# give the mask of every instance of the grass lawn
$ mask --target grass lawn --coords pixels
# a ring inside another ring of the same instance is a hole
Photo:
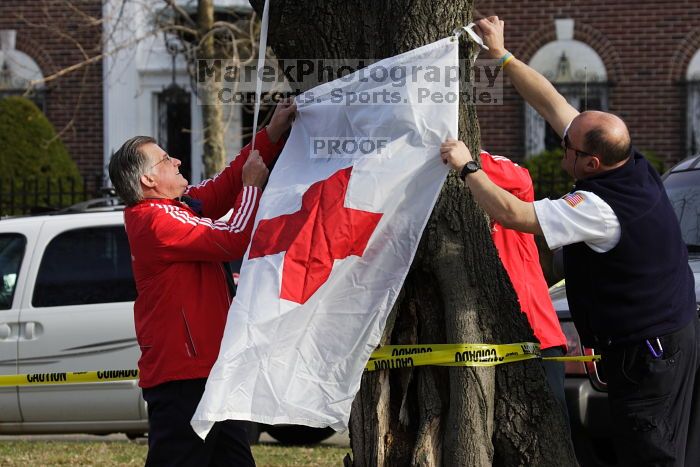
[[[5,441],[0,438],[0,466],[6,467],[73,466],[143,466],[147,450],[146,444],[126,441],[107,441],[103,442],[83,441]],[[318,445],[311,447],[286,447],[275,444],[260,444],[253,447],[253,453],[258,467],[287,466],[341,466],[344,457],[350,448]]]

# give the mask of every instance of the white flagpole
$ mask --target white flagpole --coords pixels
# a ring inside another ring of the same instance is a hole
[[[264,8],[261,23],[261,29],[259,43],[259,54],[256,72],[256,86],[254,110],[253,126],[252,130],[253,132],[251,146],[251,150],[255,149],[255,141],[257,130],[258,120],[260,108],[260,103],[262,87],[262,74],[266,55],[269,14],[269,0],[265,0]]]

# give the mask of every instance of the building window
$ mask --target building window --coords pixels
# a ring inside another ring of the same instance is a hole
[[[191,112],[191,94],[174,82],[157,95],[158,127],[158,141],[161,147],[169,154],[181,160],[180,172],[188,181],[192,180],[192,170],[191,157],[192,153],[191,140],[192,117]]]
[[[557,40],[546,44],[535,53],[528,64],[549,79],[572,106],[580,111],[591,110],[608,110],[608,95],[607,72],[602,60],[594,49],[582,42],[573,40],[574,21],[570,19],[556,20]],[[559,136],[529,104],[525,104],[525,151],[526,157],[534,156],[544,151],[559,148],[561,140]]]
[[[693,57],[689,65],[686,77],[687,82],[687,154],[692,155],[700,153],[700,50],[698,50]]]
[[[43,111],[45,111],[45,96],[43,83],[32,87],[31,82],[43,79],[43,74],[37,63],[28,55],[15,49],[16,41],[16,30],[0,30],[0,99],[12,95],[25,95],[29,89],[30,91],[28,95],[37,105]]]

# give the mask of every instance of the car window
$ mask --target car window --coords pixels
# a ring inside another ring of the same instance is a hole
[[[6,310],[11,308],[16,286],[17,279],[23,258],[26,245],[26,239],[23,235],[11,233],[4,233],[0,235],[0,274],[2,277],[2,284],[0,284],[0,310]]]
[[[674,210],[679,220],[684,241],[688,245],[690,249],[697,249],[700,244],[700,169],[691,171],[672,173],[665,179],[664,184]]]
[[[131,267],[130,252],[124,226],[114,226],[71,230],[58,235],[49,243],[42,258],[32,300],[33,307],[41,307],[132,301],[137,297]]]

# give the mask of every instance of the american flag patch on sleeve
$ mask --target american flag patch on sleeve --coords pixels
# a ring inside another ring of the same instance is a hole
[[[582,194],[578,193],[570,193],[566,195],[562,198],[572,207],[576,207],[579,204],[583,202],[585,198]]]

